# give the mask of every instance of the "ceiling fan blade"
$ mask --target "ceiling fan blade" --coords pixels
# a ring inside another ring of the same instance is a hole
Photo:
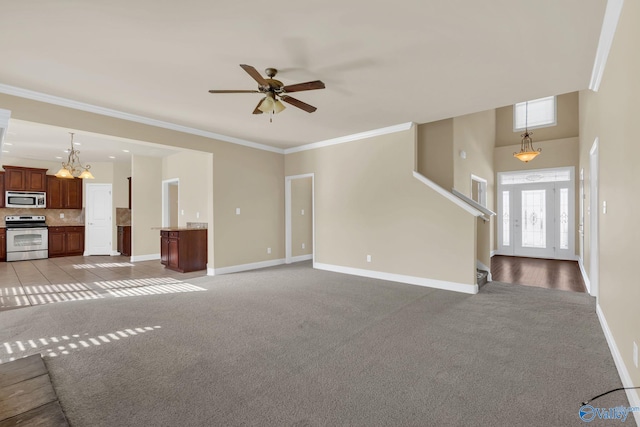
[[[240,64],[241,67],[257,82],[262,86],[266,86],[270,85],[267,82],[256,69],[252,66],[244,64]]]
[[[253,114],[263,114],[263,110],[262,112],[259,108],[262,103],[266,98],[266,97],[260,100],[256,106],[253,112]]]
[[[259,91],[257,90],[209,90],[209,93],[259,93]]]
[[[295,92],[320,89],[325,89],[325,85],[321,80],[313,81],[302,83],[285,86],[282,89],[286,92]]]
[[[311,113],[317,110],[317,108],[308,104],[305,103],[297,99],[286,95],[281,95],[281,100],[299,108],[309,113]]]

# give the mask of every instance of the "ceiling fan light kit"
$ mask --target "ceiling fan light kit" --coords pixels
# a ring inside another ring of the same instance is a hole
[[[274,79],[278,71],[276,68],[267,68],[264,73],[269,77],[265,79],[252,65],[240,64],[240,67],[244,69],[258,84],[258,90],[209,90],[210,93],[261,93],[266,96],[258,103],[252,114],[257,114],[270,113],[271,115],[280,113],[286,108],[282,101],[301,109],[309,113],[316,111],[318,109],[286,94],[287,93],[321,89],[325,88],[324,82],[318,80],[290,85],[284,85],[281,81]]]

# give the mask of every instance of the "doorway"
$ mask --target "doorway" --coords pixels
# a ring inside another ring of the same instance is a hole
[[[526,257],[575,260],[574,172],[573,168],[558,168],[537,170],[498,173],[498,216],[500,223],[498,230],[498,250],[496,254]]]
[[[315,263],[315,215],[314,192],[314,174],[305,174],[285,177],[285,235],[286,256],[285,263],[289,263],[313,259]]]
[[[86,184],[86,206],[85,227],[86,231],[84,256],[93,255],[111,255],[113,249],[112,244],[113,227],[112,218],[112,184]]]
[[[178,227],[179,223],[178,219],[179,217],[179,178],[175,178],[173,179],[163,180],[162,185],[162,227]]]
[[[471,199],[481,205],[485,207],[487,206],[487,180],[472,174],[471,177]]]

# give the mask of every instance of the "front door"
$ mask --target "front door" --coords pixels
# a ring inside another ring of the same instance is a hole
[[[111,184],[86,184],[86,221],[85,255],[110,255],[112,251],[112,203]]]
[[[501,184],[498,196],[498,217],[500,221],[498,232],[498,254],[540,258],[573,259],[575,255],[574,246],[573,179],[563,179],[553,182],[558,176],[572,178],[572,174],[565,175],[548,173],[544,174],[536,173],[529,174],[529,180],[537,177],[544,182],[523,183],[519,176],[520,172],[512,179],[513,183]]]

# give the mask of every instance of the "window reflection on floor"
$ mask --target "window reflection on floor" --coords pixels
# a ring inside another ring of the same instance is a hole
[[[41,353],[43,357],[57,357],[70,354],[70,353],[87,348],[101,346],[109,343],[113,343],[124,339],[160,329],[162,326],[144,326],[146,327],[126,328],[111,332],[92,336],[88,333],[57,336],[5,342],[0,345],[0,363],[11,361],[34,354]]]

